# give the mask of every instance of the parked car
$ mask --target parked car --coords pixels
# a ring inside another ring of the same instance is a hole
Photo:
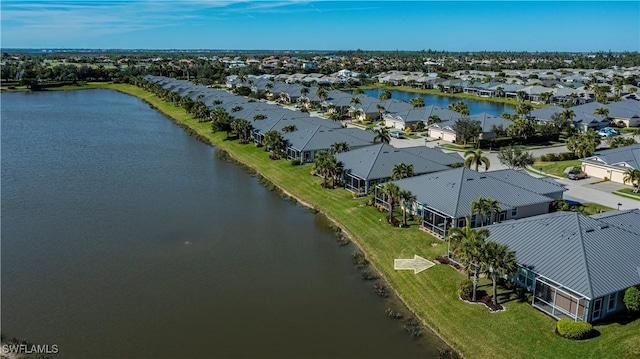
[[[584,172],[580,170],[570,170],[567,175],[567,179],[568,178],[572,180],[576,180],[583,179],[587,178],[587,174]]]
[[[403,139],[404,137],[404,136],[401,132],[395,131],[393,132],[391,132],[390,135],[391,137],[399,139]]]
[[[600,136],[606,137],[619,135],[619,131],[615,129],[606,127],[599,130],[597,133]]]

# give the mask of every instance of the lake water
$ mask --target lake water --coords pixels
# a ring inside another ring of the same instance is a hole
[[[131,357],[176,358],[221,357],[284,357],[369,358],[433,357],[443,344],[429,331],[419,340],[410,339],[399,321],[388,319],[384,311],[388,306],[407,312],[392,299],[380,299],[372,293],[372,282],[364,282],[351,260],[354,246],[338,246],[325,218],[268,191],[256,178],[236,164],[219,159],[215,149],[191,138],[183,130],[136,98],[106,90],[2,94],[2,193],[1,204],[2,242],[2,334],[40,344],[57,345],[63,358]]]
[[[392,98],[403,101],[408,102],[413,98],[419,97],[423,98],[426,106],[432,105],[436,105],[443,108],[447,108],[449,104],[461,101],[467,104],[470,114],[473,115],[485,112],[498,117],[505,112],[513,114],[515,110],[513,106],[502,104],[489,102],[455,98],[451,97],[423,94],[421,94],[391,90]],[[376,89],[372,89],[368,90],[363,90],[363,93],[374,98],[378,98],[379,94],[384,90]]]

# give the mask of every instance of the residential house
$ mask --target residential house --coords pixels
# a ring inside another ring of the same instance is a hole
[[[600,178],[605,178],[614,182],[623,183],[624,172],[629,169],[640,169],[640,144],[605,150],[597,151],[591,156],[581,159],[582,165],[582,170],[590,176]]]
[[[358,194],[368,194],[371,188],[380,183],[388,181],[392,176],[392,171],[395,165],[402,163],[413,166],[415,175],[430,173],[450,169],[446,165],[430,159],[428,152],[432,151],[436,159],[441,159],[450,163],[455,163],[453,159],[439,150],[425,147],[423,152],[417,152],[407,151],[401,148],[396,148],[387,144],[378,144],[353,150],[335,155],[337,160],[343,163],[345,171],[343,179],[347,190]],[[461,162],[462,158],[458,158],[457,163]]]
[[[563,193],[566,189],[549,179],[542,179],[533,177],[523,172],[512,170],[506,170],[480,173],[464,167],[394,181],[400,188],[411,192],[416,198],[412,211],[422,219],[421,227],[433,234],[443,238],[451,227],[464,227],[469,219],[471,227],[475,227],[488,223],[528,217],[549,212],[551,203],[557,198],[561,198]],[[471,214],[471,203],[481,197],[487,197],[498,201],[502,211],[491,218],[481,218],[476,214]],[[384,197],[376,189],[376,201],[386,204]]]
[[[638,269],[640,265],[640,211],[636,209],[628,211],[613,211],[588,217],[578,212],[555,212],[486,226],[490,233],[488,240],[507,245],[516,255],[519,267],[517,273],[509,279],[533,293],[532,305],[555,318],[569,318],[577,321],[594,322],[608,317],[625,309],[622,299],[627,288],[640,284]]]

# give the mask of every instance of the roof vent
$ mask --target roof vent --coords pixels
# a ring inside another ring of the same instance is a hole
[[[598,228],[603,229],[609,228],[609,226],[607,225],[602,225]]]
[[[488,178],[485,176],[481,176],[478,178],[483,179]]]
[[[586,229],[585,232],[587,233],[594,232],[594,229],[592,228],[588,228],[590,229]]]
[[[472,178],[467,178],[466,181],[470,181],[474,179]]]

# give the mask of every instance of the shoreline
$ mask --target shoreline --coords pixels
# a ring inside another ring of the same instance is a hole
[[[640,340],[636,334],[640,327],[640,321],[622,327],[614,324],[598,326],[602,338],[579,346],[558,339],[553,334],[554,320],[525,303],[512,300],[502,302],[509,307],[509,311],[493,314],[476,306],[468,306],[456,299],[457,284],[464,280],[463,276],[446,266],[436,266],[419,275],[394,271],[392,264],[394,258],[403,258],[417,254],[429,259],[441,255],[444,247],[440,245],[434,247],[429,244],[443,242],[420,231],[416,225],[400,230],[379,222],[379,218],[387,216],[370,207],[361,207],[361,199],[354,199],[344,190],[328,191],[321,188],[317,179],[309,177],[309,166],[291,166],[287,161],[268,161],[264,151],[254,146],[241,145],[233,141],[225,141],[222,133],[212,134],[208,123],[199,123],[182,109],[164,101],[150,92],[130,84],[100,84],[91,86],[70,89],[85,89],[94,88],[115,90],[141,99],[184,129],[191,135],[229,154],[233,160],[264,177],[285,194],[295,199],[303,205],[321,212],[351,240],[366,256],[372,267],[388,285],[389,289],[420,322],[461,357],[480,358],[491,356],[521,358],[529,357],[532,350],[536,350],[540,356],[553,356],[560,352],[569,357],[622,357],[640,348]],[[482,281],[481,286],[490,284]]]
[[[161,113],[192,136],[206,144],[210,145],[221,151],[225,151],[232,160],[262,176],[268,180],[280,191],[285,195],[295,199],[301,205],[324,215],[330,222],[341,230],[341,233],[363,253],[369,262],[369,264],[404,307],[409,312],[422,323],[421,324],[437,337],[461,358],[466,358],[462,353],[449,342],[446,338],[431,327],[406,301],[381,270],[370,260],[370,256],[364,248],[356,236],[351,233],[348,228],[326,212],[318,209],[314,205],[295,195],[279,184],[274,182],[263,173],[249,163],[241,161],[231,152],[218,146],[214,141],[180,120],[163,111],[145,98],[141,98],[131,93],[117,89],[113,90],[139,98],[155,110]]]

